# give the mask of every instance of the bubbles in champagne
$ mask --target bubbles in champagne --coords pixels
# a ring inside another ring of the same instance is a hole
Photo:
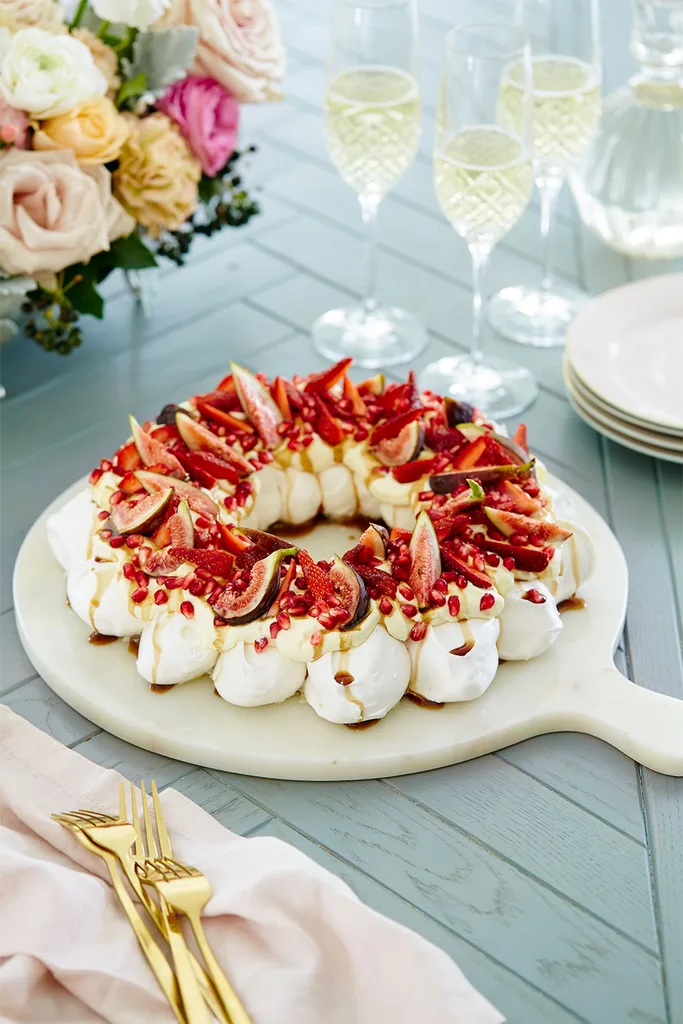
[[[333,80],[326,97],[325,131],[329,152],[342,177],[358,194],[381,199],[409,167],[417,150],[420,134],[420,105],[418,84],[413,77],[395,68],[380,66],[363,66],[345,71]]]
[[[434,157],[435,188],[441,207],[455,230],[471,245],[490,249],[514,226],[529,201],[532,187],[532,173],[530,160],[517,136],[499,127],[491,125],[474,125],[462,129],[449,137],[439,140]]]

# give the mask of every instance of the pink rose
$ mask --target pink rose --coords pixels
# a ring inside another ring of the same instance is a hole
[[[259,102],[280,97],[271,84],[282,79],[285,68],[285,53],[280,37],[276,14],[269,0],[173,0],[169,10],[155,27],[166,27],[179,24],[195,25],[200,30],[195,61],[192,70],[194,74],[211,76],[223,85],[238,102]]]
[[[13,146],[22,149],[28,148],[28,137],[29,121],[25,112],[12,107],[0,95],[0,145]]]
[[[225,166],[236,145],[239,111],[238,103],[220,83],[209,77],[190,76],[170,86],[157,104],[158,108],[176,123],[206,175],[213,177]]]

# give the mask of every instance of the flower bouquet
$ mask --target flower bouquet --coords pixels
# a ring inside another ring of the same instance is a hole
[[[136,271],[155,266],[161,256],[181,265],[196,234],[211,235],[223,227],[244,225],[259,209],[242,184],[239,163],[244,154],[236,148],[240,104],[278,98],[274,86],[284,73],[284,54],[273,9],[267,0],[79,0],[68,22],[65,7],[53,0],[4,0],[0,5],[0,313],[6,324],[19,307],[28,315],[23,330],[46,349],[65,354],[81,343],[80,314],[103,317],[104,301],[98,287],[113,270]]]

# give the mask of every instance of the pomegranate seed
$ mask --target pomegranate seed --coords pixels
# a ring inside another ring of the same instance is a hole
[[[456,586],[460,589],[465,589],[467,586],[467,581],[465,577],[457,574],[455,582]]]
[[[485,561],[489,566],[496,567],[500,564],[501,560],[497,554],[493,553],[488,553],[485,557]]]
[[[111,461],[107,459],[103,459],[100,464],[101,469],[105,472],[112,471],[113,465]]]
[[[148,587],[140,586],[132,593],[131,598],[135,603],[139,603],[145,600],[148,595]]]
[[[457,617],[460,611],[460,600],[457,595],[453,595],[448,598],[448,612],[453,618]]]
[[[303,438],[302,442],[301,442],[304,448],[308,448],[313,442],[314,440],[313,436],[308,435]]]
[[[254,649],[256,653],[261,653],[268,645],[268,638],[264,637],[260,637],[254,641]]]
[[[479,571],[484,571],[484,559],[481,555],[477,554],[473,556],[472,562],[475,568]]]
[[[346,609],[339,607],[331,607],[328,613],[329,617],[338,622],[346,621],[349,617],[349,613]]]
[[[181,577],[175,576],[166,577],[165,585],[168,590],[173,590],[181,588],[183,581]]]
[[[513,533],[509,539],[512,544],[516,546],[526,546],[529,544],[529,540],[528,536],[520,533]]]
[[[103,474],[102,470],[98,468],[92,470],[89,476],[89,482],[94,485],[100,479]]]
[[[131,580],[135,579],[136,575],[136,571],[132,563],[126,562],[122,567],[123,574],[126,579]]]
[[[226,624],[224,620],[219,616],[215,615],[213,622],[215,628],[217,629],[222,628]]]
[[[226,497],[224,500],[224,505],[228,511],[234,511],[237,506],[237,500],[233,497]]]
[[[287,631],[291,627],[291,623],[290,616],[286,612],[282,611],[277,614],[277,623],[280,629]]]
[[[423,622],[414,624],[409,634],[410,639],[415,642],[419,642],[424,639],[427,631],[427,624]]]
[[[412,604],[401,604],[400,607],[403,614],[410,618],[414,617],[417,613],[417,607]]]
[[[115,490],[112,494],[110,498],[110,505],[117,505],[123,500],[124,496],[120,490]]]
[[[206,585],[205,582],[199,579],[194,579],[190,584],[188,589],[191,594],[198,597],[204,594]]]
[[[112,548],[118,548],[122,546],[125,542],[125,538],[122,536],[112,536],[109,542]]]
[[[336,624],[334,619],[330,617],[330,615],[326,613],[322,613],[318,618],[319,623],[325,629],[329,630],[335,628]]]
[[[495,603],[495,599],[494,595],[490,593],[485,593],[482,597],[480,601],[480,610],[484,611],[488,610],[493,607]]]
[[[322,640],[322,634],[318,631],[314,631],[311,635],[309,639],[309,643],[314,647],[318,646]]]
[[[448,584],[443,576],[437,579],[434,584],[434,589],[435,589],[444,593],[447,592]]]
[[[129,549],[134,549],[139,547],[143,543],[143,539],[140,535],[136,534],[132,534],[127,536],[125,541],[126,545]]]
[[[435,496],[431,490],[425,490],[427,491],[422,491],[418,493],[418,501],[423,502],[429,502]]]
[[[512,557],[505,557],[503,560],[503,567],[510,571],[514,571],[516,564]]]
[[[414,598],[414,593],[410,587],[404,584],[401,584],[398,589],[399,593],[408,601],[412,601]]]
[[[534,589],[530,589],[523,595],[523,599],[535,604],[543,604],[546,600],[545,596],[541,594],[538,590]]]
[[[270,624],[269,629],[271,639],[275,640],[281,630],[281,628],[277,621],[275,621]]]
[[[194,570],[197,577],[205,581],[212,579],[211,571],[203,568],[197,568]]]
[[[99,532],[102,539],[107,540],[109,540],[112,536],[112,531],[108,529],[105,529]]]
[[[446,582],[448,584],[455,582],[457,578],[457,573],[450,571],[445,571],[442,575],[442,577]]]
[[[196,578],[193,571],[190,571],[182,580],[181,585],[183,589],[187,590],[195,579]]]
[[[202,516],[198,516],[195,522],[196,526],[202,529],[209,529],[211,525],[211,522]]]
[[[109,518],[109,512],[105,510],[101,510],[98,514],[98,518],[103,521]]]
[[[180,611],[188,620],[194,616],[194,605],[189,601],[183,601],[180,605]]]
[[[432,604],[438,607],[443,607],[446,603],[446,596],[440,591],[436,589],[432,589],[430,595]]]
[[[167,603],[168,599],[168,595],[164,589],[158,589],[154,595],[154,600],[155,604],[159,606]]]
[[[144,571],[140,569],[135,572],[135,579],[139,587],[147,586],[149,582],[149,577]]]
[[[382,614],[386,616],[391,614],[393,610],[393,606],[391,601],[386,597],[382,597],[379,603],[379,609]]]
[[[282,437],[288,432],[289,428],[289,424],[286,422],[280,422],[277,427],[277,433]]]

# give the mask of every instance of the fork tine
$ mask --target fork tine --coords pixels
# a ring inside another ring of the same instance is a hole
[[[170,840],[167,831],[155,780],[151,780],[151,790],[159,844],[162,856],[168,858],[172,857],[172,850]]]
[[[148,856],[155,859],[158,855],[157,845],[155,839],[149,809],[149,805],[144,783],[144,781],[140,781],[140,787],[143,811],[148,850]]]
[[[94,818],[96,818],[108,821],[113,821],[117,820],[113,816],[106,813],[81,808],[76,813],[82,814]]]
[[[132,811],[131,815],[132,819],[132,823],[136,833],[136,838],[134,846],[134,856],[138,859],[143,859],[146,855],[138,811],[137,796],[134,781],[130,782],[131,803]]]
[[[125,785],[122,780],[119,787],[119,819],[122,821],[126,821],[126,808]]]

